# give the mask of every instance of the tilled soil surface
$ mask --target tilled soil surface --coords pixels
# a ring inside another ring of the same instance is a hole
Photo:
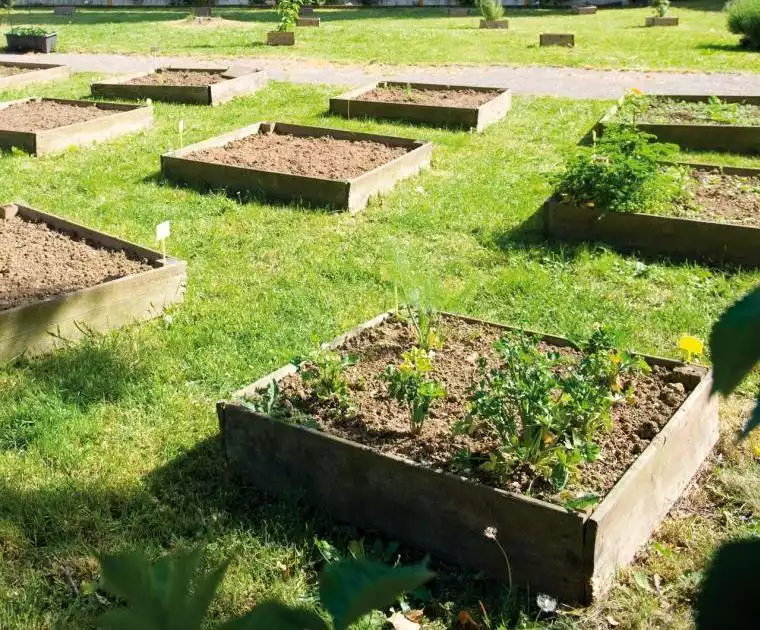
[[[134,85],[190,86],[205,86],[219,83],[226,80],[220,73],[198,72],[195,71],[171,70],[157,72],[130,80],[125,84]]]
[[[694,171],[690,174],[694,184],[692,193],[694,198],[689,199],[684,210],[686,214],[696,214],[699,218],[717,222],[733,223],[760,228],[760,177],[747,177],[700,171]]]
[[[357,100],[379,102],[402,103],[469,108],[475,108],[491,100],[500,94],[500,90],[491,90],[485,91],[470,89],[425,89],[413,88],[409,89],[399,86],[385,86],[377,88],[358,97]]]
[[[149,270],[153,267],[144,261],[130,259],[124,252],[99,248],[55,230],[45,224],[31,222],[18,217],[7,220],[0,219],[0,311],[96,285],[115,279]]]
[[[78,105],[64,104],[51,101],[30,101],[0,109],[0,129],[5,130],[27,132],[49,130],[106,116],[115,112],[98,108],[95,104]]]
[[[663,98],[653,97],[647,101],[643,111],[637,114],[638,123],[651,123],[660,124],[664,123],[714,125],[760,126],[760,106],[740,103],[726,103],[686,102]]]
[[[444,386],[448,396],[434,403],[420,435],[412,435],[409,426],[409,412],[389,396],[387,383],[380,377],[386,366],[399,364],[401,354],[415,345],[415,334],[408,323],[393,319],[376,328],[366,330],[339,350],[355,358],[357,362],[347,368],[345,374],[350,386],[350,399],[356,411],[346,414],[330,407],[312,395],[298,374],[286,378],[281,383],[285,404],[292,412],[310,415],[325,432],[370,446],[380,451],[405,457],[430,467],[464,474],[492,486],[558,501],[549,485],[534,481],[529,471],[517,471],[505,482],[480,468],[478,462],[485,462],[498,444],[494,435],[480,429],[471,435],[453,435],[452,426],[467,415],[468,391],[478,374],[478,361],[481,356],[491,365],[497,365],[497,356],[492,344],[505,334],[500,328],[445,317],[440,324],[444,339],[443,349],[434,354],[432,376]],[[683,384],[676,372],[656,366],[649,375],[638,374],[629,383],[635,388],[635,402],[617,402],[612,410],[613,430],[598,437],[601,454],[597,461],[583,466],[577,478],[571,480],[562,497],[591,493],[605,495],[683,403],[692,387]],[[572,361],[582,356],[576,350],[541,344],[546,352],[559,352]],[[456,462],[463,451],[470,452],[469,466],[464,468]]]
[[[8,66],[0,65],[0,77],[14,75],[23,73],[28,71],[31,69],[27,68],[14,66]]]
[[[253,135],[220,147],[202,150],[190,155],[191,159],[260,170],[331,179],[345,179],[355,177],[393,160],[408,152],[407,148],[390,146],[380,143],[368,141],[353,141],[338,139],[329,136],[317,137],[302,137],[284,134],[267,133]]]

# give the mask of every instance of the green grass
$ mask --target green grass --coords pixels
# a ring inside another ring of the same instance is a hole
[[[709,71],[760,71],[760,55],[738,48],[739,37],[728,33],[722,0],[696,0],[673,6],[672,13],[682,18],[679,28],[643,28],[644,19],[652,12],[647,8],[607,9],[590,16],[575,16],[552,10],[509,10],[510,30],[478,30],[478,17],[449,18],[439,9],[379,10],[321,10],[322,27],[298,29],[296,47],[269,47],[264,44],[267,31],[274,29],[278,16],[271,10],[215,9],[215,14],[229,20],[229,26],[196,26],[184,21],[188,10],[78,10],[73,17],[54,17],[51,11],[16,12],[16,22],[44,25],[59,32],[60,52],[128,52],[148,55],[156,47],[163,54],[277,56],[299,57],[345,62],[400,64],[476,64],[539,65],[638,69],[687,69]],[[540,32],[575,32],[577,45],[575,49],[537,47]]]
[[[408,286],[430,285],[437,307],[565,335],[588,333],[597,321],[612,326],[634,349],[672,356],[682,332],[705,337],[720,310],[760,281],[760,273],[722,272],[698,266],[639,261],[596,247],[549,246],[519,231],[551,191],[548,179],[609,103],[517,98],[507,120],[481,135],[325,117],[328,90],[274,83],[264,91],[216,109],[156,104],[156,130],[87,149],[36,159],[21,154],[0,156],[0,189],[3,199],[23,202],[152,247],[155,224],[171,219],[170,253],[189,261],[189,288],[185,302],[165,318],[100,337],[43,358],[0,367],[0,628],[88,628],[104,607],[94,596],[73,592],[97,576],[96,554],[141,546],[152,554],[208,542],[208,563],[234,554],[235,560],[213,609],[215,619],[244,611],[270,595],[292,601],[312,595],[320,558],[313,537],[326,538],[343,551],[358,533],[334,526],[323,512],[261,496],[228,477],[218,450],[214,402],[308,349],[315,339],[325,340],[393,305],[393,278],[402,275]],[[159,182],[159,153],[178,145],[177,122],[185,120],[185,142],[192,142],[263,119],[322,124],[433,140],[436,146],[432,169],[404,182],[356,216],[260,203],[240,204],[221,195],[203,195]],[[425,607],[433,628],[443,628],[464,608],[480,618],[478,601],[482,599],[495,621],[514,610],[500,586],[473,575],[444,571]],[[89,76],[47,86],[46,93],[72,97],[87,95]],[[689,613],[686,586],[671,603],[681,617]],[[649,606],[659,610],[650,593],[643,593]],[[619,600],[630,606],[632,596],[623,592]],[[25,92],[3,92],[4,101]]]

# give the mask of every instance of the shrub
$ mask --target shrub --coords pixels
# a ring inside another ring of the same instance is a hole
[[[673,145],[655,143],[653,135],[641,133],[628,126],[613,126],[591,147],[579,148],[577,154],[570,160],[564,173],[558,177],[557,192],[577,203],[585,204],[590,203],[602,210],[624,212],[645,211],[661,203],[668,203],[684,196],[684,170],[676,167],[664,168],[660,161],[673,158],[678,149]]]
[[[478,0],[478,7],[484,19],[490,21],[495,21],[501,19],[504,14],[504,9],[499,0]]]
[[[728,14],[728,27],[731,32],[742,36],[742,45],[755,50],[760,50],[760,0],[733,0],[726,5],[726,10]]]
[[[301,5],[302,5],[302,0],[278,0],[276,10],[280,18],[280,23],[277,30],[281,32],[285,32],[293,30],[297,21]]]
[[[31,36],[38,37],[45,36],[49,33],[45,28],[37,27],[25,27],[19,26],[17,27],[11,28],[8,34],[20,36]]]
[[[655,12],[658,17],[664,17],[668,14],[670,6],[670,0],[652,0],[651,5]]]

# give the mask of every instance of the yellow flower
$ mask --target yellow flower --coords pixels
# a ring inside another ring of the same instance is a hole
[[[635,95],[639,96],[643,95],[643,91],[641,89],[637,88],[633,87],[635,88],[631,88],[630,92]]]

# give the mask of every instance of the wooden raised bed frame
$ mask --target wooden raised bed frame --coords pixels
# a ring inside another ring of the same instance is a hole
[[[81,338],[87,330],[103,332],[159,316],[166,307],[183,299],[186,280],[186,262],[169,257],[165,262],[159,253],[49,214],[17,204],[19,217],[40,222],[95,245],[110,249],[121,250],[147,260],[154,265],[155,269],[35,302],[0,311],[0,361],[9,361],[23,354],[35,355],[50,351],[68,341]]]
[[[404,138],[274,122],[260,122],[247,127],[162,155],[161,166],[163,176],[170,180],[204,189],[223,189],[231,193],[261,193],[268,197],[291,202],[300,200],[313,204],[357,211],[365,207],[370,197],[393,188],[398,181],[415,174],[431,163],[432,143]],[[370,141],[411,148],[409,152],[372,170],[350,179],[330,179],[271,171],[266,171],[201,161],[188,157],[193,153],[205,149],[219,147],[255,134],[271,132],[309,137],[331,136],[336,139]]]
[[[663,215],[617,212],[609,212],[553,197],[542,206],[542,218],[544,234],[548,237],[571,242],[602,242],[626,253],[638,252],[651,256],[662,256],[677,260],[695,260],[709,263],[737,265],[747,267],[760,267],[760,228],[751,226]],[[731,175],[760,177],[760,169],[728,167],[699,164],[684,164],[687,168]]]
[[[380,118],[412,121],[437,126],[443,126],[470,129],[481,131],[486,127],[503,119],[511,108],[512,98],[511,90],[507,88],[489,88],[470,86],[414,83],[391,81],[383,81],[365,85],[336,97],[330,98],[330,113],[350,118],[355,117]],[[378,88],[387,87],[407,88],[413,89],[442,90],[471,90],[487,92],[497,89],[502,92],[478,107],[459,107],[410,103],[401,103],[361,100],[362,95]]]
[[[637,123],[636,128],[642,131],[656,136],[661,142],[674,143],[687,150],[706,151],[718,151],[747,154],[760,153],[760,126],[718,125],[667,123]],[[595,130],[598,134],[603,133],[606,125],[615,124],[615,118],[627,96],[623,96],[618,103],[609,110],[596,125]],[[760,96],[729,96],[717,96],[722,101],[728,103],[741,103],[760,106]],[[706,95],[657,95],[657,98],[689,102],[706,102],[710,97]]]
[[[64,150],[73,146],[80,146],[110,140],[116,137],[150,128],[153,123],[153,106],[142,106],[114,103],[106,103],[63,99],[27,98],[6,102],[0,102],[0,149],[10,149],[15,147],[37,156]],[[113,114],[82,122],[43,131],[11,131],[2,129],[2,111],[5,107],[31,101],[53,101],[58,103],[78,105],[94,105],[103,110],[113,111]]]
[[[91,84],[92,96],[130,100],[143,100],[148,98],[159,101],[184,103],[215,106],[231,100],[236,97],[251,94],[267,84],[267,72],[252,68],[187,68],[172,66],[149,72],[137,73],[105,80]],[[200,86],[174,85],[136,85],[127,83],[137,78],[151,75],[163,71],[199,72],[217,74],[234,73],[235,76],[218,83]]]
[[[539,45],[542,47],[558,46],[563,47],[569,47],[571,48],[575,46],[575,38],[574,34],[560,34],[542,33],[539,37]]]
[[[6,76],[0,76],[0,89],[8,89],[21,87],[29,84],[38,83],[68,78],[71,72],[70,68],[64,65],[56,64],[37,63],[24,61],[0,61],[0,68],[5,67],[22,68],[26,71],[19,73]]]
[[[327,509],[337,520],[379,531],[393,538],[410,543],[450,561],[506,579],[505,560],[484,535],[485,527],[497,527],[499,539],[510,559],[516,586],[530,585],[530,593],[547,592],[564,601],[587,603],[610,588],[618,568],[630,562],[689,484],[718,439],[718,398],[711,396],[712,375],[708,370],[665,359],[645,357],[649,363],[681,368],[683,379],[697,386],[665,426],[592,512],[576,513],[544,501],[493,488],[453,474],[430,469],[403,458],[383,454],[368,447],[302,426],[273,421],[238,402],[222,401],[217,406],[223,444],[230,467],[246,481],[259,489],[277,494],[302,496],[313,504]],[[289,364],[233,395],[237,399],[248,396],[297,371]],[[392,314],[385,313],[328,344],[335,349],[365,329],[377,326]],[[542,335],[550,343],[563,346],[573,345],[564,338]],[[463,321],[480,322],[462,316]]]

